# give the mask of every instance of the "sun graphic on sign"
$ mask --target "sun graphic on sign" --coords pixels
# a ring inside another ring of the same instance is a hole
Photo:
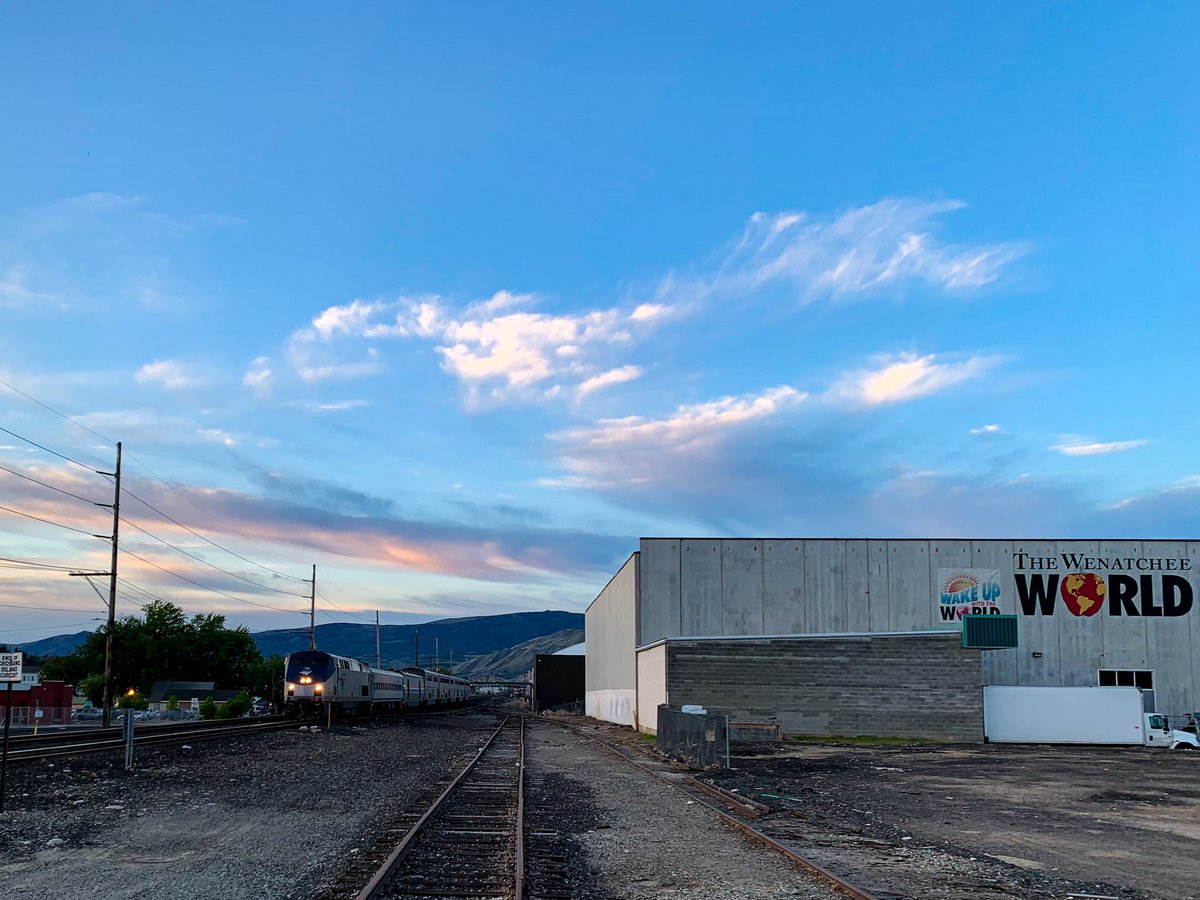
[[[970,574],[958,572],[952,575],[947,581],[944,588],[944,593],[955,593],[970,589],[978,584],[978,579]]]

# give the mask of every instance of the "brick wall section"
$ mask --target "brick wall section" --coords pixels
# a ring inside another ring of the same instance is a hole
[[[667,692],[670,705],[701,704],[710,711],[750,717],[777,715],[786,734],[913,737],[965,742],[983,742],[983,718],[980,651],[963,650],[959,634],[942,635],[670,641],[667,647]]]

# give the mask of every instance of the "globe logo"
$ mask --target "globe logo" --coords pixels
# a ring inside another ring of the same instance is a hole
[[[1107,592],[1107,585],[1103,578],[1096,573],[1089,572],[1085,573],[1072,573],[1065,576],[1061,582],[1060,593],[1065,604],[1073,615],[1088,617],[1096,614],[1103,607]]]

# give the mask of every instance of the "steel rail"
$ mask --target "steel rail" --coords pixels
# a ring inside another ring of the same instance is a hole
[[[678,781],[670,779],[609,743],[593,735],[588,734],[572,724],[561,722],[555,722],[580,736],[593,741],[605,749],[679,791],[691,800],[712,810],[726,822],[752,839],[783,855],[839,892],[853,900],[878,900],[880,899],[831,872],[824,867],[727,812],[703,796],[690,790]],[[745,808],[745,804],[738,802],[739,806]]]
[[[135,742],[144,736],[181,735],[191,735],[206,729],[221,729],[234,724],[245,725],[251,722],[257,725],[265,725],[295,721],[283,716],[262,716],[247,720],[240,717],[235,719],[191,720],[159,724],[145,724],[135,725]],[[20,748],[67,745],[73,743],[85,743],[114,736],[124,736],[120,726],[107,728],[96,727],[81,727],[67,731],[44,732],[38,735],[26,734],[10,736],[10,747]]]
[[[270,731],[278,731],[293,727],[291,722],[273,722],[267,723],[225,725],[214,727],[199,728],[192,731],[173,731],[167,734],[135,734],[134,748],[210,739],[247,735]],[[125,738],[111,734],[89,741],[75,741],[56,746],[32,746],[9,750],[9,762],[37,760],[122,750],[126,747]]]
[[[525,733],[526,719],[522,715],[519,720],[520,724],[520,729],[518,759],[518,791],[516,821],[515,874],[514,900],[523,900],[525,894],[524,879],[525,871],[524,848],[524,805],[525,761]]]
[[[449,797],[467,777],[501,734],[511,717],[506,716],[499,726],[491,735],[475,756],[426,810],[392,851],[364,888],[357,894],[355,900],[373,900],[398,864],[406,855],[426,825],[444,804]]]

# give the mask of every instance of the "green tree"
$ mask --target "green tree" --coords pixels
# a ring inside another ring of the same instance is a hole
[[[217,713],[217,705],[211,696],[206,698],[200,705],[199,714],[199,718],[205,720],[215,718]]]
[[[114,686],[132,686],[147,692],[155,682],[164,680],[213,681],[218,689],[247,688],[254,668],[264,662],[247,628],[226,628],[224,617],[216,614],[199,614],[189,619],[181,608],[163,601],[154,601],[144,606],[142,616],[126,616],[114,622],[112,673]],[[95,703],[101,703],[102,688],[93,698],[90,688],[92,677],[103,677],[107,626],[102,626],[71,654],[47,660],[43,668],[43,678],[63,680],[81,687],[88,683],[88,696]]]
[[[261,697],[279,708],[283,707],[284,656],[273,655],[264,661],[251,664],[248,668],[244,688],[254,697]]]
[[[179,701],[176,695],[172,693],[167,700],[167,710],[173,712],[179,710]]]

